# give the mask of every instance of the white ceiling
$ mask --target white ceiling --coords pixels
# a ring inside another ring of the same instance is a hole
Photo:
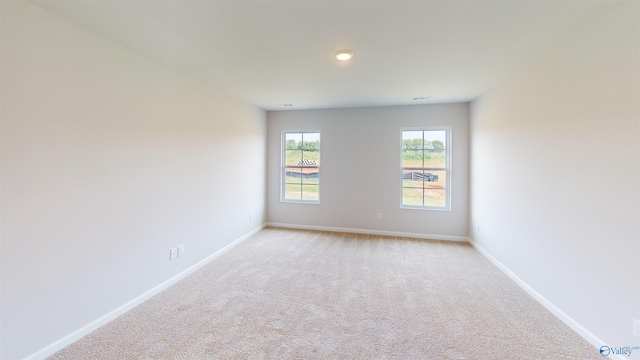
[[[511,74],[520,64],[581,29],[618,4],[614,2],[556,1],[316,1],[88,1],[33,0],[36,4],[192,77],[208,82],[255,105],[268,110],[299,109],[415,104],[412,98],[430,96],[426,103],[469,101],[495,86]],[[333,52],[344,48],[352,50],[355,56],[347,65],[333,59]],[[293,104],[290,108],[281,107],[282,103]]]

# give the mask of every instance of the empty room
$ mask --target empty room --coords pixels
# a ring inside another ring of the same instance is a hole
[[[640,359],[640,2],[631,1],[153,1],[20,0],[0,2],[0,359],[55,359]]]

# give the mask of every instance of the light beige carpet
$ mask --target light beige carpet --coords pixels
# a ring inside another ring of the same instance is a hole
[[[600,358],[598,351],[530,297],[468,244],[341,233],[266,228],[188,277],[134,309],[52,356],[51,359],[573,359]]]

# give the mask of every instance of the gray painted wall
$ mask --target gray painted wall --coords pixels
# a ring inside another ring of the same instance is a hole
[[[266,112],[179,75],[174,71],[25,2],[3,2],[2,9],[1,155],[2,210],[1,277],[1,359],[17,359],[26,357],[117,308],[162,283],[262,224],[265,220],[265,182]],[[169,262],[169,248],[185,244],[185,256]]]
[[[469,105],[465,103],[449,104],[339,109],[325,110],[275,111],[268,113],[268,222],[329,227],[333,227],[466,237],[468,220],[468,179]],[[409,210],[400,208],[400,153],[401,127],[452,126],[452,211]],[[321,130],[321,201],[319,205],[280,202],[281,133],[286,130]],[[358,174],[373,174],[364,180]],[[376,213],[382,213],[382,220],[377,220]]]

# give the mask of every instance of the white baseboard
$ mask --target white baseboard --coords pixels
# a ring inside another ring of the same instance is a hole
[[[606,344],[604,342],[573,319],[557,307],[516,275],[509,269],[485,250],[471,238],[467,239],[471,245],[494,265],[502,271],[526,292],[553,314],[590,343],[597,349]],[[611,355],[607,357],[617,359],[616,355]],[[594,358],[600,355],[596,352],[594,352]]]
[[[327,231],[416,238],[451,241],[468,242],[492,263],[508,276],[525,291],[566,324],[589,342],[597,349],[605,343],[558,308],[532,288],[474,241],[466,237],[442,235],[411,233],[361,229],[289,224],[275,223],[269,222],[258,227],[178,274],[116,309],[25,358],[24,360],[37,360],[44,359],[85,336],[164,290],[175,283],[196,271],[211,261],[260,231],[266,226],[288,228]],[[618,358],[610,356],[607,358]]]
[[[195,264],[157,286],[142,294],[134,299],[66,336],[25,358],[24,360],[37,360],[44,359],[69,345],[118,317],[179,281],[202,267],[208,263],[255,234],[264,228],[267,224],[262,224],[253,230]]]
[[[353,233],[375,235],[403,237],[451,241],[468,242],[468,237],[446,235],[426,234],[416,233],[398,232],[377,230],[350,228],[345,228],[309,225],[289,224],[268,222],[267,226],[275,227],[314,230],[337,232]]]

